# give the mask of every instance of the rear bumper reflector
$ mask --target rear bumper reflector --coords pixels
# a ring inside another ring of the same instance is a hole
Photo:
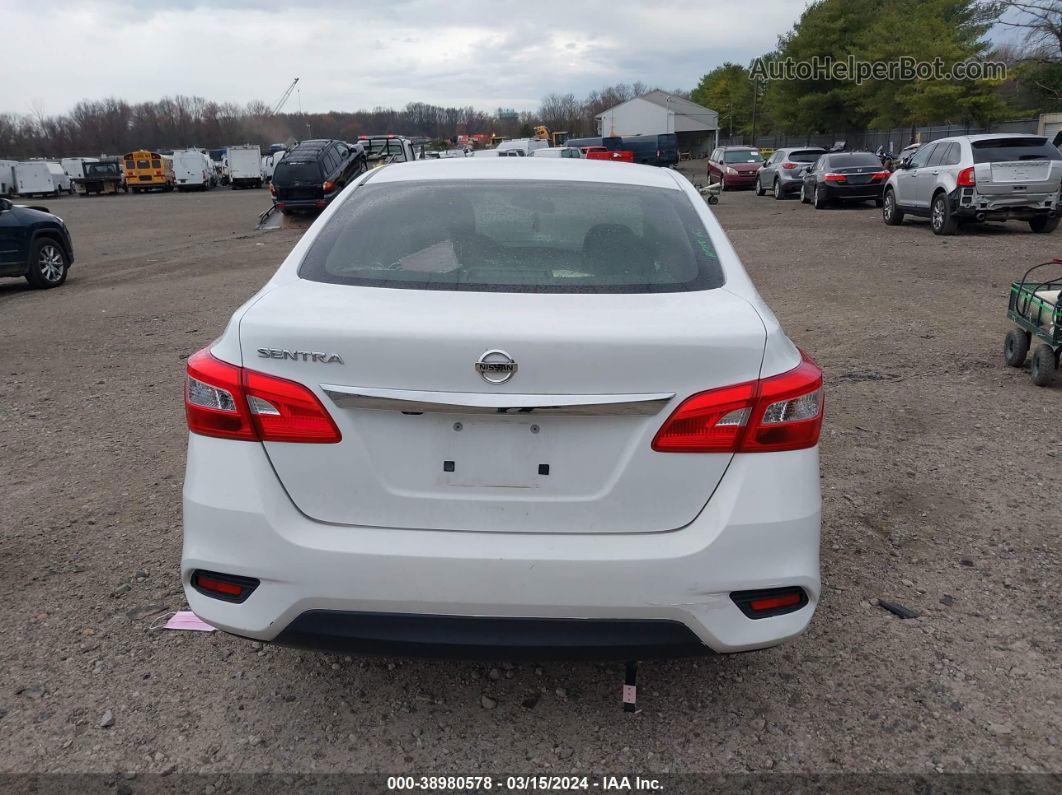
[[[224,601],[236,603],[243,603],[260,584],[259,579],[202,570],[195,570],[189,580],[193,588],[204,595]]]
[[[805,591],[799,587],[779,588],[731,592],[731,599],[748,618],[757,619],[786,614],[797,611],[808,604],[808,597]]]

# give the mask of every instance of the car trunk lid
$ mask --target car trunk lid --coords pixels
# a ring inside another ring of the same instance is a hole
[[[757,379],[765,345],[764,324],[749,303],[724,289],[660,294],[524,294],[336,286],[299,279],[268,292],[240,321],[244,366],[303,383],[316,392],[342,431],[342,442],[328,445],[265,443],[267,454],[291,499],[307,516],[334,524],[497,532],[600,533],[665,531],[686,525],[702,510],[730,462],[730,454],[666,454],[651,450],[652,438],[676,404],[694,392]],[[475,366],[491,350],[485,361],[504,365],[506,354],[516,361],[515,372]]]

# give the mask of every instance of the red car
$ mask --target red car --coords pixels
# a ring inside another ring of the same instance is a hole
[[[586,159],[591,159],[606,160],[624,162],[633,162],[634,158],[633,152],[624,150],[616,151],[609,150],[603,146],[592,146],[588,147],[580,147]]]
[[[754,187],[758,172],[763,164],[763,157],[758,148],[746,146],[723,146],[715,149],[710,155],[707,168],[708,183],[721,183],[723,189],[745,187],[750,188]]]

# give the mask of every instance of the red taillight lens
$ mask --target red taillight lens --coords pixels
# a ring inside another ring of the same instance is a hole
[[[341,440],[341,435],[334,422],[316,396],[302,384],[245,369],[243,373],[243,381],[248,407],[262,441],[316,443],[333,443]]]
[[[792,162],[785,162],[781,165],[783,169],[791,170],[797,168],[799,164]]]
[[[309,389],[299,383],[234,366],[214,359],[205,348],[188,359],[185,398],[187,423],[190,431],[202,435],[236,440],[314,443],[334,443],[341,441],[341,435],[335,423],[317,398]]]
[[[326,192],[330,192],[334,190],[336,186],[332,181],[326,180],[323,184],[323,190]]]
[[[189,430],[201,435],[232,439],[254,441],[258,439],[241,387],[241,368],[216,360],[205,348],[189,358],[187,364],[185,396],[186,417]]]
[[[960,171],[957,177],[957,185],[960,187],[972,187],[976,186],[975,167],[969,167]]]
[[[751,452],[771,452],[809,448],[818,443],[823,416],[822,371],[809,356],[802,354],[802,362],[791,371],[761,380],[700,393],[687,399],[672,414],[658,432],[652,443],[652,449],[659,452],[722,453]]]
[[[842,174],[826,173],[823,178],[825,182],[842,183],[847,182],[847,177]]]
[[[877,181],[883,180],[887,180],[892,174],[886,170],[873,173],[872,176],[872,180]]]

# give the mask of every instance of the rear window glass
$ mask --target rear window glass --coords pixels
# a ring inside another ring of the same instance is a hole
[[[317,161],[294,161],[286,158],[276,166],[273,178],[274,183],[289,185],[304,183],[318,183],[322,179],[319,165]]]
[[[511,292],[578,293],[637,293],[700,290],[719,287],[725,282],[713,244],[689,199],[679,190],[590,182],[478,180],[457,182],[426,181],[363,185],[350,195],[318,236],[300,267],[300,276],[309,280],[339,284],[399,288]]]
[[[841,154],[831,155],[829,159],[829,165],[834,168],[857,167],[876,165],[881,166],[881,161],[877,156],[867,153],[853,153],[849,154]]]
[[[826,153],[824,150],[809,150],[792,152],[784,159],[792,162],[807,163],[811,163],[816,162],[821,155]]]
[[[723,162],[728,163],[754,163],[762,161],[762,156],[758,150],[728,150],[723,152]]]
[[[971,143],[974,163],[984,163],[1029,160],[1062,160],[1062,155],[1056,147],[1048,144],[1046,138],[1014,138],[1010,139],[996,139],[975,141]]]

